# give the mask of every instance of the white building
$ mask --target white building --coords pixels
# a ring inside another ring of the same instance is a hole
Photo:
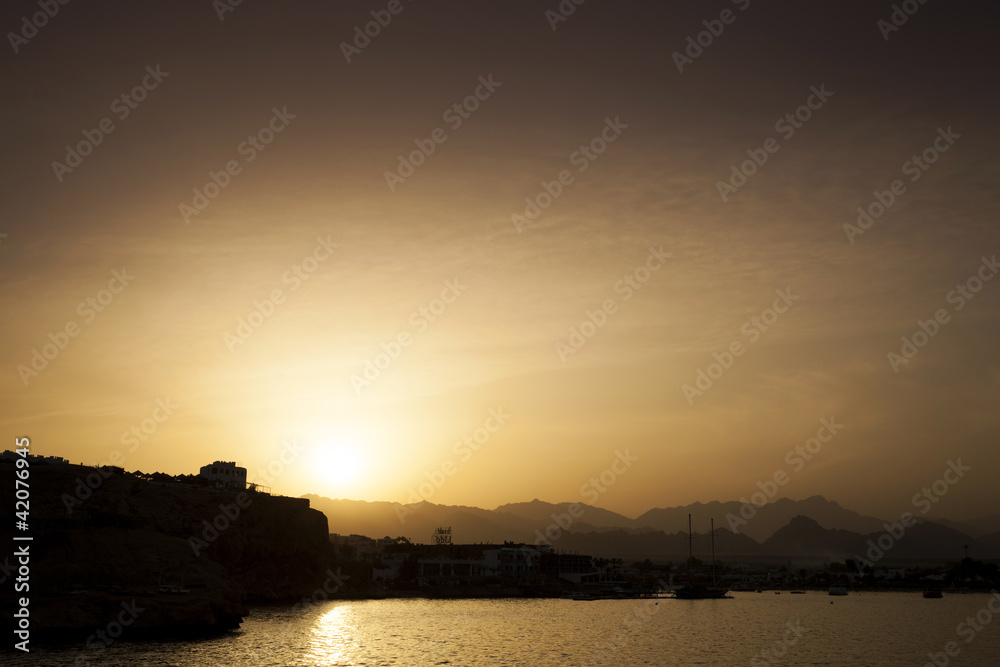
[[[246,468],[240,466],[235,462],[214,461],[212,464],[201,467],[199,476],[215,482],[216,488],[220,488],[242,490],[246,488],[247,473]]]

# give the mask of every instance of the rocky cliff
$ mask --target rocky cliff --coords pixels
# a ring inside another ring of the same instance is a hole
[[[306,500],[246,492],[238,493],[152,483],[125,473],[97,473],[93,468],[67,465],[35,465],[30,468],[30,511],[27,530],[16,534],[34,538],[29,542],[14,542],[15,517],[14,465],[0,462],[3,498],[0,504],[0,578],[4,579],[0,600],[8,620],[18,597],[28,597],[33,639],[49,636],[86,637],[103,630],[118,631],[117,622],[131,635],[210,631],[239,625],[249,603],[297,598],[311,594],[322,582],[331,557],[325,515],[310,508]],[[19,565],[13,551],[25,545],[29,547],[28,591],[14,592]]]

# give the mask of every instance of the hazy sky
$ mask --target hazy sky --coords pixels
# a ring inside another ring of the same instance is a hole
[[[585,501],[634,516],[650,507],[748,497],[781,470],[787,475],[777,494],[797,498],[820,494],[864,513],[897,518],[958,459],[968,468],[927,515],[963,518],[997,513],[1000,286],[997,180],[996,7],[983,2],[911,2],[892,25],[892,3],[586,2],[565,18],[551,2],[245,2],[68,3],[46,18],[35,1],[5,4],[2,244],[2,422],[9,437],[30,435],[35,452],[100,464],[119,451],[126,469],[184,473],[217,459],[240,461],[276,492],[374,500],[413,501],[412,488],[432,502],[486,506],[525,500]],[[876,190],[888,209],[858,227],[858,206],[879,214]]]

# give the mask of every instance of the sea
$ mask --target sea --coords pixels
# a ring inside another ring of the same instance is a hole
[[[637,599],[580,601],[560,599],[392,599],[321,602],[304,608],[254,607],[238,631],[200,640],[128,642],[127,634],[101,650],[79,644],[54,647],[33,646],[30,654],[0,654],[3,665],[137,665],[219,667],[234,665],[273,666],[347,666],[500,665],[540,667],[563,665],[770,665],[988,667],[1000,666],[1000,594],[947,594],[941,599],[923,599],[920,593],[852,593],[845,597],[830,597],[826,592],[786,593],[732,592],[733,599],[713,600]]]

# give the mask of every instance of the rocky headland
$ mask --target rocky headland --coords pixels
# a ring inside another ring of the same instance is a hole
[[[239,626],[251,603],[288,601],[311,595],[323,582],[331,557],[326,517],[303,500],[248,491],[238,492],[150,481],[122,471],[71,465],[31,465],[29,480],[30,506],[26,531],[16,529],[15,465],[0,461],[3,497],[0,507],[0,579],[4,579],[0,596],[9,623],[19,597],[29,598],[31,640],[57,639],[76,640],[126,633],[131,637],[213,632]],[[28,546],[28,573],[24,582],[18,582],[20,564],[15,550]],[[31,541],[14,542],[14,535],[32,537]],[[28,589],[15,590],[16,583],[27,583]]]

